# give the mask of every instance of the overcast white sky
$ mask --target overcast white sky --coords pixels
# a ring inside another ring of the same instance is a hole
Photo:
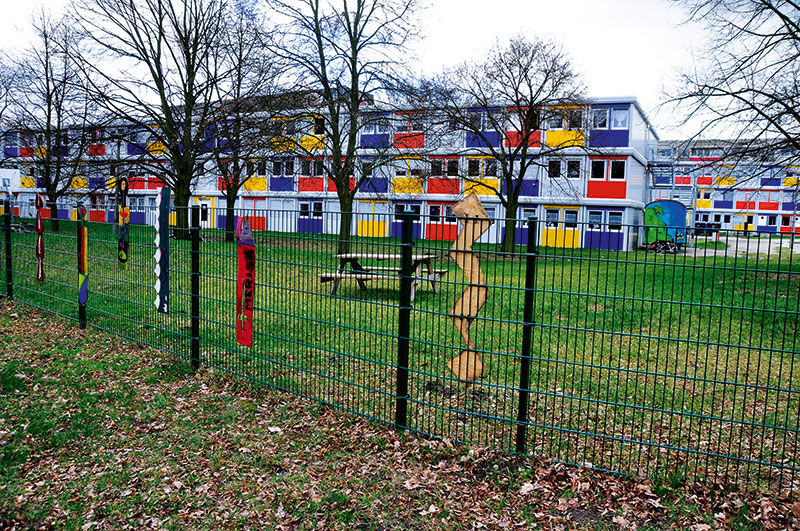
[[[663,87],[671,83],[678,68],[692,63],[691,50],[702,48],[702,33],[698,28],[681,24],[686,14],[667,0],[572,0],[568,2],[533,0],[431,0],[431,5],[422,15],[424,38],[417,47],[416,54],[420,69],[429,73],[448,65],[478,57],[497,40],[503,41],[513,34],[547,37],[562,43],[583,76],[591,97],[633,96],[637,98],[662,139],[689,136],[692,131],[676,131],[669,112],[658,112]],[[25,41],[25,30],[35,4],[17,0],[6,0],[0,22],[0,45],[4,51]],[[67,4],[65,0],[46,0],[41,4],[55,13]]]

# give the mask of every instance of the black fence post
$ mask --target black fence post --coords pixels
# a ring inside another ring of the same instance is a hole
[[[516,441],[516,453],[526,453],[526,431],[528,419],[530,376],[531,344],[533,323],[534,293],[536,273],[536,258],[537,220],[536,216],[529,216],[528,221],[528,237],[526,259],[526,272],[523,317],[524,324],[523,329],[518,411]]]
[[[411,298],[413,275],[412,262],[413,240],[413,216],[411,211],[407,210],[402,215],[401,264],[401,274],[398,322],[398,349],[396,387],[396,407],[395,424],[397,429],[407,428],[408,374]]]
[[[11,221],[12,209],[10,200],[6,199],[4,202],[4,222],[5,258],[6,280],[6,294],[8,299],[13,299],[13,284],[12,261]]]
[[[191,364],[194,369],[198,369],[200,364],[200,338],[199,325],[200,303],[200,213],[199,206],[192,206],[191,209],[191,317]]]

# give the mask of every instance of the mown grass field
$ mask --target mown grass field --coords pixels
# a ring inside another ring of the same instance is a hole
[[[665,529],[789,529],[800,525],[800,503],[795,492],[781,494],[686,486],[677,476],[655,481],[632,478],[428,438],[399,435],[393,428],[207,368],[194,372],[179,357],[92,329],[82,331],[71,323],[20,303],[0,301],[0,474],[0,529],[362,529],[366,530],[427,529],[562,529],[655,531]]]
[[[800,256],[788,254],[723,257],[697,249],[677,255],[541,248],[536,265],[528,450],[535,454],[626,473],[791,486],[796,482],[800,375],[797,340],[800,284]],[[256,233],[258,259],[254,349],[246,349],[234,343],[236,248],[210,229],[201,245],[201,360],[206,364],[387,422],[393,422],[397,347],[398,282],[394,277],[371,281],[367,292],[344,280],[336,297],[328,296],[329,284],[319,284],[318,274],[336,267],[334,240],[316,235]],[[447,243],[420,241],[414,252],[441,254],[436,266],[449,271],[438,295],[425,283],[418,290],[411,321],[410,429],[507,450],[514,448],[522,344],[525,261],[521,255],[504,255],[487,245],[477,247],[491,296],[469,331],[487,367],[479,381],[468,387],[454,378],[445,364],[465,346],[447,314],[466,286],[462,273],[446,255]],[[165,316],[154,311],[152,228],[131,226],[131,263],[123,270],[116,261],[116,241],[110,225],[90,224],[90,295],[87,312],[89,324],[183,356],[189,356],[189,242],[171,240],[171,312]],[[46,283],[35,283],[34,234],[13,234],[15,298],[76,319],[77,282],[74,223],[63,223],[60,234],[46,233]],[[353,252],[399,253],[397,240],[364,238],[355,242]]]

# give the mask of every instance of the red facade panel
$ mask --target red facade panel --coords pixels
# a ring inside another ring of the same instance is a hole
[[[320,177],[300,177],[298,180],[298,191],[305,192],[320,192],[324,191],[324,178]]]
[[[588,180],[587,197],[594,198],[626,198],[626,181],[594,181]]]
[[[440,223],[430,223],[426,225],[426,239],[436,240],[453,241],[456,239],[458,231],[458,224]]]
[[[331,192],[335,192],[337,189],[335,184],[333,180],[332,179],[328,179],[328,191]],[[355,186],[355,178],[351,178],[349,182],[350,191],[351,190],[353,190]]]
[[[396,133],[394,136],[394,147],[398,149],[417,149],[424,148],[424,134],[420,133]]]
[[[759,205],[759,209],[766,210],[779,210],[779,203],[777,202],[760,202]]]
[[[88,154],[91,156],[105,156],[106,150],[105,144],[92,144],[94,145],[89,145],[88,150]]]
[[[92,222],[105,222],[106,220],[105,218],[106,214],[104,210],[89,210],[88,215],[88,220]]]
[[[700,185],[712,185],[713,183],[713,177],[707,176],[701,176],[697,178],[697,184]]]
[[[33,157],[34,155],[34,148],[32,147],[21,147],[19,153],[20,153],[20,157]]]
[[[737,201],[736,204],[736,208],[739,209],[753,210],[756,209],[756,202],[754,201]]]
[[[521,144],[522,136],[520,132],[516,131],[508,131],[505,135],[505,143],[506,147],[517,147]],[[528,145],[531,147],[541,147],[541,131],[534,131],[528,139]]]
[[[454,178],[430,178],[428,181],[428,194],[459,194],[459,180]]]
[[[150,177],[147,186],[148,189],[159,189],[163,187],[164,185],[160,178],[156,177]]]

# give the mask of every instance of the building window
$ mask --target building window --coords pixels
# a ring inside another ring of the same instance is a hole
[[[309,159],[302,159],[300,162],[300,175],[307,176],[311,176],[311,160]]]
[[[467,175],[470,177],[480,177],[480,160],[476,159],[468,159],[468,168]]]
[[[421,116],[411,117],[410,124],[410,128],[411,132],[415,133],[419,133],[424,131],[424,122]]]
[[[290,176],[294,174],[294,159],[290,158],[286,158],[288,159],[284,159],[284,173],[286,176]]]
[[[431,176],[437,177],[441,177],[443,174],[443,160],[431,160],[430,163],[430,168]]]
[[[470,111],[468,114],[468,118],[469,128],[475,130],[481,130],[482,118],[482,112],[478,111]]]
[[[775,226],[777,223],[777,216],[773,215],[771,215],[767,217],[767,225],[770,226]]]
[[[299,202],[300,213],[300,217],[303,218],[309,218],[310,210],[310,204],[305,202],[301,202],[300,204]]]
[[[372,176],[373,170],[373,166],[371,162],[366,161],[362,161],[362,176],[366,178],[371,178]]]
[[[282,175],[282,162],[278,159],[274,159],[272,162],[272,175],[276,177]],[[248,161],[248,175],[252,175],[251,167],[252,163]]]
[[[459,175],[459,163],[458,159],[448,159],[447,162],[447,176],[455,177]]]
[[[324,171],[323,161],[320,159],[318,159],[313,161],[313,175],[316,176],[321,176],[323,175]]]
[[[608,129],[608,109],[594,109],[592,112],[592,129]]]
[[[395,177],[408,177],[408,165],[407,161],[400,161],[395,167]]]
[[[781,223],[781,224],[783,227],[787,227],[791,226],[791,217],[789,216],[782,216]]]
[[[320,135],[324,134],[325,130],[325,121],[323,117],[315,117],[313,120],[313,131],[314,135]]]
[[[402,215],[406,210],[410,210],[412,213],[412,217],[413,221],[419,221],[420,217],[421,210],[421,206],[417,204],[406,205],[402,204],[394,204],[395,218],[396,221],[402,221]]]
[[[555,210],[548,209],[546,212],[546,227],[558,227],[559,215],[559,211]]]
[[[609,230],[619,231],[622,229],[623,213],[619,211],[611,211],[608,213],[609,225],[608,223]]]
[[[715,214],[714,217],[714,221],[715,223],[719,223],[721,220],[721,215],[719,214]]]
[[[559,110],[555,110],[552,115],[548,117],[547,121],[547,125],[549,130],[562,130],[564,126],[564,119],[563,112]]]
[[[731,215],[724,215],[723,218],[723,222],[726,224],[730,224],[731,220]]]
[[[601,229],[603,215],[602,211],[588,211],[588,229]]]
[[[628,129],[628,109],[613,109],[611,112],[611,129]]]
[[[734,192],[732,191],[725,191],[722,193],[722,197],[723,201],[725,201],[732,202],[734,198]]]
[[[579,109],[573,109],[567,111],[566,115],[567,121],[567,130],[579,130],[583,129],[583,110]]]
[[[611,164],[610,179],[625,180],[625,161],[621,160],[612,160]]]
[[[605,177],[605,161],[601,160],[591,160],[591,173],[590,178],[594,180],[603,180]]]
[[[580,178],[580,160],[568,160],[567,163],[567,178],[572,179],[576,179]]]
[[[484,176],[497,176],[497,169],[498,165],[496,159],[486,159],[484,162]]]
[[[578,210],[572,210],[568,209],[564,211],[564,222],[565,227],[570,228],[577,228]]]
[[[313,209],[312,216],[315,218],[322,218],[323,209],[323,205],[322,202],[314,202],[313,205]]]
[[[548,176],[551,178],[559,178],[561,173],[561,161],[557,160],[550,160],[548,163]]]
[[[429,205],[429,223],[438,223],[441,218],[441,205]]]

